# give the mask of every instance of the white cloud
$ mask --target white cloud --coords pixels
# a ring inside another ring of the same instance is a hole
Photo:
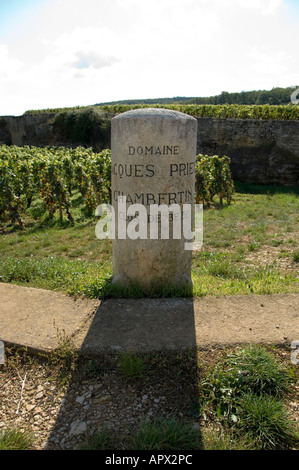
[[[121,48],[117,47],[118,37],[112,33],[106,28],[88,28],[78,28],[68,33],[64,33],[54,41],[46,41],[47,46],[50,46],[51,52],[48,57],[52,59],[52,67],[57,70],[65,68],[87,69],[91,67],[98,69],[110,66],[120,61]]]
[[[261,14],[265,15],[274,14],[283,3],[283,0],[249,0],[251,1],[243,0],[223,0],[223,6],[228,7],[241,7],[247,9],[258,10]]]
[[[22,65],[22,61],[16,58],[12,57],[9,53],[9,49],[8,45],[4,44],[0,44],[0,65],[1,63],[0,72],[0,79],[2,80],[6,80],[12,77],[19,72],[20,69]]]
[[[83,51],[85,50],[76,52],[76,60],[69,64],[73,67],[77,69],[87,69],[91,67],[98,69],[112,65],[119,60],[110,56],[103,56],[92,51],[87,50]]]

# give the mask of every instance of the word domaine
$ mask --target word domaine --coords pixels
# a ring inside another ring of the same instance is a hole
[[[131,156],[135,155],[135,154],[140,156],[143,155],[145,156],[150,155],[178,155],[179,153],[179,145],[171,146],[166,145],[162,146],[155,146],[151,145],[153,146],[139,146],[135,147],[133,146],[129,146],[128,150],[128,154]]]

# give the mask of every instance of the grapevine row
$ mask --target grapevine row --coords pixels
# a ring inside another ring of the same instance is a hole
[[[91,148],[78,147],[74,149],[61,147],[57,148],[49,147],[44,148],[8,146],[2,145],[0,149],[0,222],[16,223],[22,229],[24,216],[34,199],[41,199],[45,209],[52,219],[57,211],[61,220],[65,214],[69,221],[74,225],[74,218],[72,214],[72,194],[77,191],[81,194],[85,206],[89,215],[93,214],[96,207],[102,203],[111,202],[111,151],[107,149],[95,154]],[[219,198],[221,204],[225,200],[230,204],[234,188],[229,165],[230,161],[228,157],[198,155],[196,161],[196,183],[195,187],[196,203],[210,204],[216,194]]]
[[[41,198],[48,213],[52,219],[57,210],[61,220],[64,212],[72,224],[74,220],[71,211],[71,197],[73,192],[77,190],[81,193],[86,207],[90,214],[98,204],[109,199],[111,167],[110,150],[104,150],[99,153],[95,153],[90,149],[79,147],[75,149],[46,147],[42,148],[32,147],[0,146],[0,221],[10,221],[22,227],[23,223],[22,217],[26,209],[30,207],[34,198]]]
[[[122,113],[134,109],[149,107],[160,107],[184,113],[194,117],[211,118],[225,119],[229,118],[234,119],[254,119],[277,120],[299,120],[299,106],[289,105],[279,105],[275,106],[271,105],[205,105],[187,104],[180,105],[176,104],[162,105],[157,104],[157,105],[105,105],[100,107],[103,111],[115,114]]]
[[[137,104],[133,105],[123,104],[116,104],[114,105],[107,105],[95,106],[94,108],[112,114],[119,114],[130,110],[144,108],[164,108],[182,112],[195,117],[226,119],[253,119],[276,120],[299,120],[299,107],[292,104],[286,105],[237,105],[233,104],[213,105],[181,104]],[[86,107],[68,108],[41,110],[30,110],[24,114],[51,113],[57,113],[68,110],[79,111]]]

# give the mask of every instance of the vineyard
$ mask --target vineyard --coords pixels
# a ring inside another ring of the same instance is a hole
[[[105,105],[93,107],[94,109],[103,111],[112,115],[122,113],[134,109],[154,107],[170,109],[176,111],[182,112],[194,117],[225,119],[253,119],[276,120],[299,120],[299,107],[291,104],[287,105],[271,105],[267,104],[261,105],[236,105],[232,104],[214,105],[180,104],[137,104],[133,105],[123,104],[116,104],[114,105]],[[78,111],[92,107],[78,107],[76,108],[48,109],[46,110],[29,110],[24,114],[51,113],[57,113],[69,111]]]
[[[111,202],[111,153],[108,148],[97,154],[90,148],[78,147],[74,149],[62,147],[44,147],[46,148],[7,146],[0,146],[0,222],[16,224],[23,229],[25,212],[30,208],[35,199],[42,200],[44,209],[52,220],[58,212],[60,221],[66,216],[71,224],[76,223],[72,214],[72,197],[76,192],[81,196],[86,216],[92,216],[98,204]],[[196,203],[212,204],[214,196],[217,196],[221,205],[224,200],[230,204],[234,188],[229,166],[230,161],[228,157],[198,155],[196,160],[196,183],[195,187]]]
[[[74,149],[45,147],[47,148],[7,146],[0,146],[0,221],[16,223],[22,228],[23,224],[22,217],[35,198],[41,198],[45,209],[52,219],[57,210],[62,221],[64,211],[71,224],[75,222],[71,212],[71,196],[74,191],[80,191],[88,214],[91,214],[98,204],[109,199],[111,165],[110,150],[105,150],[100,153],[95,153],[90,149],[84,149],[80,147]]]

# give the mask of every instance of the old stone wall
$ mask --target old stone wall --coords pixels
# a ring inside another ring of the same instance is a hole
[[[299,185],[299,121],[222,119],[200,118],[198,125],[198,140],[197,147],[198,153],[209,155],[228,155],[231,160],[231,170],[235,180],[260,184]]]
[[[91,145],[96,152],[108,147],[109,143],[106,136],[104,137],[98,128],[91,129],[89,143],[78,140],[71,141],[64,136],[62,132],[57,129],[54,124],[55,113],[41,113],[39,114],[25,115],[16,117],[12,116],[8,116],[0,117],[0,145],[3,144],[22,146],[41,146],[39,147],[50,146],[75,147],[81,145],[86,147]]]
[[[197,153],[208,155],[228,155],[231,159],[231,167],[234,180],[259,184],[299,185],[299,121],[231,119],[198,118]],[[53,122],[55,114],[49,113],[42,113],[35,115],[26,115],[17,117],[11,116],[0,117],[0,144],[11,144],[21,146],[27,145],[40,146],[75,146],[74,142],[67,141],[54,129]],[[99,151],[107,147],[107,142],[103,143],[95,128],[93,135],[92,145],[95,151]],[[84,141],[79,144],[84,145]]]
[[[26,115],[17,117],[11,116],[6,116],[2,117],[2,121],[5,121],[6,127],[2,126],[2,136],[0,133],[0,144],[7,143],[14,145],[21,146],[29,145],[38,146],[57,145],[55,136],[53,133],[52,121],[56,114],[46,114]]]

